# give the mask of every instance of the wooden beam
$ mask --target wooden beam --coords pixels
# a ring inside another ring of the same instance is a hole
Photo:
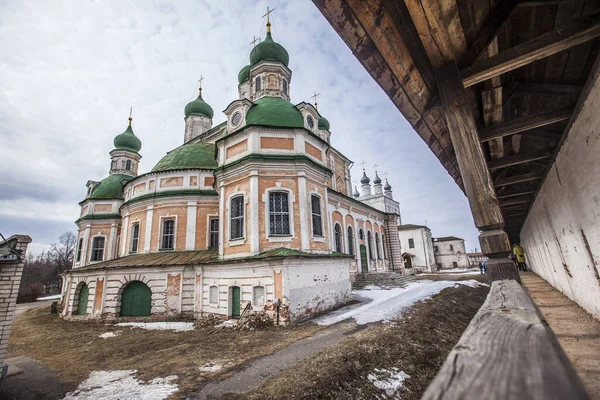
[[[551,157],[551,154],[545,153],[536,153],[534,154],[522,154],[514,156],[506,157],[500,159],[488,161],[488,165],[491,170],[501,168],[522,164]]]
[[[521,67],[530,63],[547,57],[596,38],[600,35],[600,20],[596,19],[589,21],[582,21],[567,27],[558,28],[509,49],[493,57],[477,62],[470,67],[460,71],[464,86],[468,87]]]
[[[563,109],[517,118],[503,123],[487,127],[480,130],[480,140],[483,142],[515,134],[551,124],[569,119],[573,112],[573,107],[569,107]]]
[[[579,97],[583,89],[584,86],[563,84],[547,83],[523,82],[513,82],[511,85],[511,89],[512,93],[520,93],[536,95],[568,96]]]
[[[547,130],[539,129],[533,129],[525,131],[519,133],[519,135],[529,137],[548,140],[560,140],[562,136],[562,132],[556,132]]]
[[[522,195],[524,196],[519,196],[503,200],[500,201],[501,206],[510,206],[520,204],[526,204],[531,203],[534,199],[534,197],[530,195]]]
[[[537,192],[534,190],[529,190],[525,191],[517,191],[505,194],[500,194],[498,195],[498,199],[502,199],[507,198],[514,197],[522,195],[527,195],[534,194]]]
[[[536,173],[529,173],[525,174],[507,177],[495,180],[494,185],[495,187],[499,187],[511,185],[529,181],[538,180],[542,178],[542,174]]]

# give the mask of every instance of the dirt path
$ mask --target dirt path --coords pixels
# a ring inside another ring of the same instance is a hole
[[[534,300],[574,366],[579,376],[593,399],[600,399],[600,321],[592,317],[583,309],[537,275],[531,272],[521,273],[522,284]]]
[[[55,300],[48,300],[46,301],[39,301],[35,302],[18,304],[16,305],[15,314],[15,319],[21,315],[25,312],[32,309],[43,306],[50,306],[52,302],[57,301]]]
[[[354,322],[346,321],[331,326],[310,337],[293,343],[281,350],[270,355],[253,360],[246,368],[230,377],[221,381],[209,383],[190,397],[200,399],[210,399],[217,398],[227,393],[244,393],[260,386],[277,373],[294,365],[300,361],[341,342],[346,335],[356,330],[357,326]]]

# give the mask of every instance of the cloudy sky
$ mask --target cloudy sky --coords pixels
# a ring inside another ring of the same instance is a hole
[[[288,50],[293,76],[290,87],[293,102],[310,101],[313,91],[319,92],[319,109],[331,122],[332,144],[354,161],[353,180],[360,180],[360,161],[367,161],[367,173],[373,177],[373,164],[378,163],[380,172],[387,171],[396,199],[400,201],[403,223],[428,224],[435,236],[453,235],[465,238],[468,250],[478,247],[477,236],[466,198],[423,142],[310,1],[306,0],[268,1],[127,0],[109,1],[58,0],[52,1],[14,0],[0,2],[0,230],[5,236],[16,233],[27,234],[33,238],[32,250],[36,252],[48,247],[62,232],[75,230],[74,220],[79,216],[78,202],[84,198],[87,180],[100,180],[109,174],[109,154],[114,136],[126,129],[129,107],[133,105],[134,131],[143,143],[140,173],[147,172],[166,152],[182,143],[184,131],[183,109],[185,104],[197,96],[197,80],[203,74],[203,97],[215,110],[214,125],[224,121],[223,109],[237,97],[237,73],[247,63],[253,37],[265,35],[263,15],[268,4],[273,9],[273,38]]]

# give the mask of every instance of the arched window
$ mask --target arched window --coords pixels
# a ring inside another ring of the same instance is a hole
[[[163,220],[162,227],[162,234],[161,249],[169,250],[174,249],[175,231],[175,222],[173,219]]]
[[[264,306],[265,300],[265,288],[262,286],[255,286],[253,289],[253,300],[252,305],[255,306]]]
[[[352,255],[354,255],[354,243],[353,230],[351,226],[348,226],[347,231],[348,249],[348,253]]]
[[[238,195],[231,198],[230,203],[230,239],[240,239],[244,237],[244,195]]]
[[[218,302],[219,291],[218,286],[210,286],[209,291],[209,303],[213,304],[217,304]]]
[[[145,317],[151,315],[152,295],[151,289],[144,283],[140,281],[132,281],[126,286],[121,295],[121,299],[120,316],[125,317]]]
[[[313,236],[317,236],[322,237],[323,235],[322,218],[320,197],[316,195],[311,195],[311,206],[312,222]]]
[[[81,260],[82,251],[83,243],[83,238],[80,238],[78,242],[76,257],[76,262],[80,262]]]
[[[360,229],[359,230],[359,238],[360,240],[364,240],[364,232],[362,228]]]
[[[288,82],[286,79],[283,79],[283,92],[285,96],[287,96],[289,91]]]
[[[125,169],[127,170],[131,170],[131,160],[127,160],[125,165]]]
[[[370,258],[371,259],[375,259],[375,256],[373,252],[372,240],[372,236],[370,231],[367,231],[367,242]]]
[[[255,92],[258,92],[262,90],[261,77],[259,76],[260,77],[256,77],[255,82]]]
[[[136,223],[132,225],[131,244],[131,248],[130,253],[137,253],[138,249],[139,237],[139,223]]]
[[[386,259],[387,259],[386,248],[386,240],[385,234],[382,233],[381,238],[382,236],[382,240],[383,258]]]
[[[217,218],[213,218],[211,219],[210,220],[210,237],[209,248],[214,249],[218,247],[219,245],[219,219]]]
[[[92,243],[92,249],[91,254],[90,261],[102,261],[103,259],[104,250],[105,244],[105,237],[99,237],[94,237]]]
[[[287,192],[281,192],[276,191],[272,192],[269,192],[269,234],[274,235],[289,235],[290,233],[289,211],[288,194]]]
[[[334,230],[335,250],[336,252],[340,253],[343,251],[342,246],[342,238],[341,227],[337,222],[334,226]]]
[[[375,245],[376,249],[377,259],[381,259],[380,250],[379,232],[375,232]]]

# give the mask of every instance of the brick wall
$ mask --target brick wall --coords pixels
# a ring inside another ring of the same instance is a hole
[[[23,269],[23,261],[28,245],[31,241],[31,237],[24,235],[14,235],[0,243],[0,365],[4,367],[4,361],[6,353],[11,326],[14,318],[17,297]]]

